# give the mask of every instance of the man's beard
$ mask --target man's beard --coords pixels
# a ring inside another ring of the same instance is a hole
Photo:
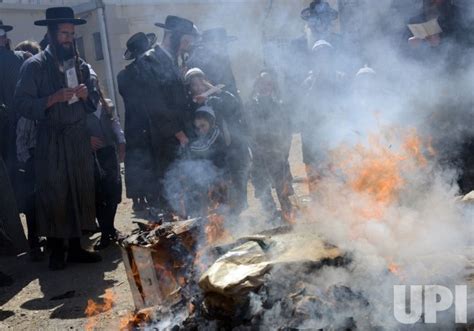
[[[63,45],[58,45],[57,48],[57,53],[58,59],[59,61],[63,61],[68,60],[74,57],[74,50],[72,44],[70,47],[66,47]]]

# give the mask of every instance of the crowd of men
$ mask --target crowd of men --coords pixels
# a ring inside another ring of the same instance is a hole
[[[245,103],[240,96],[226,46],[237,39],[221,27],[201,32],[191,20],[176,16],[168,16],[165,22],[154,24],[165,31],[162,41],[157,45],[155,33],[135,33],[127,42],[124,58],[131,62],[117,75],[118,87],[125,106],[125,125],[123,133],[113,104],[103,93],[93,68],[78,55],[75,43],[75,25],[87,24],[85,20],[76,18],[71,7],[47,8],[45,20],[36,21],[35,25],[47,27],[47,32],[40,44],[25,42],[12,49],[7,34],[14,27],[0,23],[0,96],[1,114],[0,205],[0,247],[18,252],[25,251],[28,243],[31,259],[41,259],[45,237],[50,251],[49,266],[52,270],[64,269],[67,263],[91,263],[100,261],[100,254],[82,249],[80,239],[84,232],[96,232],[98,223],[102,236],[95,248],[99,250],[109,246],[118,236],[114,223],[115,213],[123,195],[119,162],[124,161],[126,195],[133,200],[134,211],[148,210],[152,218],[166,220],[170,214],[184,217],[205,216],[212,207],[235,217],[247,208],[247,184],[251,179],[257,197],[270,218],[289,219],[294,211],[290,198],[293,194],[289,155],[293,132],[302,134],[304,160],[311,192],[317,190],[318,181],[328,168],[320,149],[325,139],[317,128],[321,117],[315,115],[337,108],[343,90],[356,81],[361,89],[353,89],[356,101],[365,100],[374,84],[375,71],[368,67],[361,68],[353,78],[343,74],[337,60],[343,49],[339,36],[331,32],[330,27],[339,14],[324,1],[314,0],[300,15],[306,23],[305,36],[292,42],[291,54],[299,58],[301,65],[285,68],[282,73],[268,67],[257,73],[251,97]],[[413,52],[438,53],[436,49],[449,34],[441,33],[424,39],[410,38]],[[437,16],[442,27],[444,1],[427,1],[429,9],[422,14]],[[21,228],[19,210],[25,214],[28,228],[28,242]],[[473,189],[472,177],[465,176],[463,191]],[[288,106],[300,112],[300,121],[296,120]],[[2,274],[0,279],[3,285],[12,280]],[[276,190],[280,211],[272,195],[272,189]],[[283,95],[279,86],[283,80],[287,94]],[[432,16],[418,18],[426,22]]]

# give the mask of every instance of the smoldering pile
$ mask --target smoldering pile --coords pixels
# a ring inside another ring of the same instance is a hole
[[[123,329],[189,330],[194,329],[254,329],[263,328],[280,330],[323,329],[358,329],[389,328],[394,325],[393,308],[388,299],[394,284],[409,284],[415,281],[425,282],[424,277],[432,280],[435,275],[419,266],[431,264],[433,271],[439,263],[453,264],[453,253],[446,249],[446,256],[414,256],[409,264],[396,264],[372,250],[357,248],[363,241],[353,247],[323,235],[324,231],[315,231],[315,223],[304,223],[303,218],[298,225],[277,228],[234,240],[230,239],[218,244],[207,242],[206,228],[212,219],[198,219],[171,222],[150,226],[143,225],[122,241],[124,260],[136,308],[135,314],[128,316]],[[471,205],[470,194],[454,203],[464,210]]]
[[[122,241],[123,256],[137,312],[121,325],[126,329],[149,327],[161,329],[238,328],[268,327],[282,329],[289,327],[298,328],[304,325],[342,326],[339,318],[330,322],[326,317],[330,311],[347,311],[347,318],[342,323],[346,326],[352,325],[350,307],[366,306],[367,302],[361,295],[352,291],[347,283],[335,283],[328,286],[318,283],[319,275],[333,269],[344,269],[349,274],[351,262],[350,255],[319,237],[311,231],[295,231],[290,227],[282,227],[217,245],[200,245],[199,241],[205,219],[194,219],[163,224],[157,227],[138,229]]]
[[[350,256],[309,231],[294,231],[290,226],[264,232],[260,234],[241,238],[227,247],[218,247],[226,252],[210,266],[200,278],[199,284],[204,294],[203,308],[209,318],[219,321],[219,326],[230,329],[240,327],[282,329],[298,326],[313,320],[319,320],[324,315],[326,310],[337,310],[351,301],[360,301],[360,304],[365,304],[363,298],[353,293],[348,286],[338,284],[324,289],[314,282],[318,277],[319,273],[326,268],[342,269],[350,266]]]

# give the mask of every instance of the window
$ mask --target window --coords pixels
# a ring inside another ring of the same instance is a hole
[[[95,32],[97,33],[93,33],[93,37],[95,50],[95,58],[97,61],[105,59],[104,58],[102,44],[101,36],[99,32]]]

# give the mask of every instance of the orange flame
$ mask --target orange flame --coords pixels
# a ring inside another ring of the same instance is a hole
[[[388,270],[393,274],[397,276],[400,280],[405,280],[406,277],[405,276],[403,273],[403,271],[399,264],[398,264],[394,262],[390,262],[388,266]]]
[[[207,244],[210,245],[217,243],[229,238],[230,235],[224,226],[224,217],[221,215],[213,213],[208,216],[208,221],[205,227],[205,231],[207,240]]]
[[[400,268],[399,265],[395,264],[397,263],[391,262],[388,267],[389,271],[393,273],[393,274],[397,274],[397,276],[400,272]]]
[[[393,201],[398,190],[402,187],[403,183],[400,171],[400,163],[404,158],[400,155],[395,153],[388,147],[383,146],[377,141],[372,138],[370,149],[363,146],[357,146],[356,148],[359,158],[358,162],[352,164],[350,168],[347,168],[347,173],[349,176],[349,184],[352,189],[357,192],[366,192],[378,202],[387,203]]]
[[[340,168],[347,178],[347,185],[350,190],[358,193],[362,193],[369,197],[372,202],[367,206],[362,207],[358,206],[354,207],[355,214],[365,219],[374,219],[378,220],[383,217],[387,205],[394,202],[398,198],[400,190],[404,187],[405,183],[403,175],[405,171],[412,169],[414,167],[422,167],[426,166],[428,162],[424,155],[426,149],[432,156],[433,150],[429,143],[425,145],[414,129],[407,132],[394,132],[403,137],[400,146],[393,145],[387,141],[383,142],[380,137],[374,136],[369,136],[369,146],[357,145],[352,151],[347,148],[339,150],[336,155],[339,159]]]
[[[152,310],[154,308],[148,308],[140,310],[138,313],[135,314],[129,311],[127,313],[124,317],[121,318],[119,325],[119,329],[120,331],[131,330],[143,323],[149,323],[151,322]]]
[[[106,312],[112,309],[115,299],[115,294],[111,289],[107,289],[105,292],[102,304],[96,302],[91,299],[88,300],[88,303],[86,308],[85,313],[88,318],[85,328],[88,331],[92,331],[96,327],[97,321],[97,315],[101,313]]]
[[[206,262],[205,264],[204,262],[205,256],[205,252],[206,248],[204,247],[196,252],[195,258],[194,261],[194,265],[196,269],[200,274],[204,272],[207,268]]]

